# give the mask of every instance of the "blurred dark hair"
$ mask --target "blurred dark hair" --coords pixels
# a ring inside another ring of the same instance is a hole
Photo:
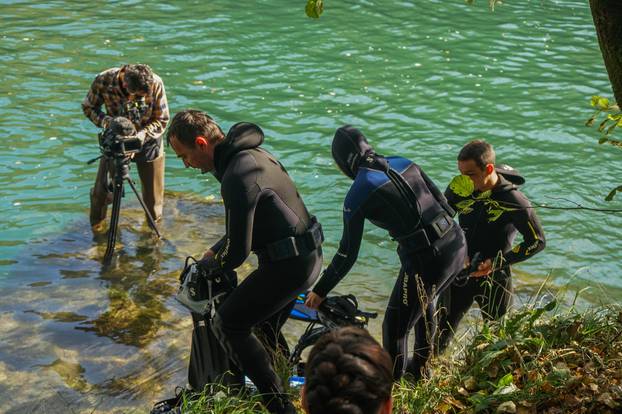
[[[309,414],[374,414],[378,412],[382,404],[391,398],[393,379],[391,358],[375,339],[364,329],[353,327],[345,327],[330,332],[321,337],[310,352],[306,367],[305,406]]]
[[[484,170],[487,164],[495,164],[495,152],[492,145],[483,140],[474,140],[464,145],[457,157],[458,161],[474,160],[480,169]]]
[[[132,136],[136,134],[136,129],[133,123],[127,118],[118,116],[112,119],[108,125],[108,129],[115,134],[126,137],[128,136]]]
[[[223,140],[225,136],[219,125],[208,115],[202,111],[191,109],[187,109],[175,114],[171,121],[168,129],[166,138],[169,145],[170,143],[170,138],[174,136],[179,141],[190,148],[194,148],[195,137],[201,136],[210,141],[219,141]]]
[[[127,83],[128,92],[145,94],[149,93],[151,86],[154,81],[153,73],[150,67],[144,64],[130,64],[124,66],[124,78]]]

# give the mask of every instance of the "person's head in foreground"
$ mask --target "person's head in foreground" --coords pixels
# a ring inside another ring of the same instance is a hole
[[[354,327],[345,327],[330,332],[321,337],[311,350],[305,369],[306,379],[302,392],[302,405],[307,414],[389,414],[392,410],[392,399],[391,395],[393,380],[391,357],[366,330]]]

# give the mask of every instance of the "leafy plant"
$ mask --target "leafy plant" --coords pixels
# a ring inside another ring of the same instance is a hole
[[[596,95],[591,97],[591,106],[597,109],[588,121],[587,119],[586,126],[591,127],[601,115],[605,114],[605,118],[599,123],[598,130],[602,134],[598,142],[601,144],[607,143],[622,149],[622,141],[610,138],[617,128],[622,126],[622,112],[617,104],[609,102],[609,99],[601,96]],[[606,201],[611,201],[618,191],[622,191],[622,185],[613,189],[605,198]]]
[[[487,207],[488,219],[491,222],[495,221],[507,211],[514,211],[516,208],[505,206],[499,202],[491,198],[491,190],[479,193],[475,193],[474,183],[468,176],[462,175],[458,175],[452,179],[449,185],[450,190],[455,194],[463,198],[464,199],[456,203],[456,208],[460,214],[467,214],[473,211],[473,205],[478,202],[482,202]]]
[[[308,0],[305,8],[305,12],[308,17],[315,18],[319,18],[323,11],[324,6],[323,4],[323,0]]]

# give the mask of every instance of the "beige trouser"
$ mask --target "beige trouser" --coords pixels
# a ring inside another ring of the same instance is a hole
[[[142,197],[149,212],[156,222],[160,219],[162,215],[164,192],[164,176],[165,156],[163,150],[159,157],[152,161],[137,161],[133,163],[137,168],[141,184]],[[101,158],[94,186],[91,190],[90,195],[91,204],[90,209],[90,222],[92,226],[99,224],[106,218],[107,205],[112,203],[112,193],[108,185],[114,178],[114,165],[112,161]],[[131,192],[131,188],[127,190]]]

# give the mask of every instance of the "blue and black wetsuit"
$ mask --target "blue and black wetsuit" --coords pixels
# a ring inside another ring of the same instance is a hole
[[[418,377],[422,365],[426,362],[430,351],[427,345],[416,351],[415,357],[407,367],[407,340],[409,331],[417,324],[417,334],[429,338],[434,329],[431,316],[434,311],[433,305],[437,295],[445,289],[464,266],[466,247],[463,233],[447,212],[446,200],[442,194],[416,163],[401,157],[382,157],[375,154],[360,131],[350,126],[346,126],[337,130],[333,144],[333,156],[344,173],[355,180],[345,199],[343,210],[343,233],[338,251],[313,289],[316,294],[325,297],[349,271],[357,259],[363,233],[365,219],[388,231],[390,236],[399,243],[398,252],[402,266],[388,305],[383,324],[383,344],[394,360],[394,377],[399,378],[406,369]],[[410,190],[406,189],[387,174],[388,168],[399,174]],[[429,320],[430,324],[426,326],[422,320]]]
[[[217,254],[201,264],[214,272],[229,272],[240,266],[253,250],[258,255],[258,268],[249,274],[218,307],[213,323],[216,334],[246,375],[251,379],[265,399],[269,410],[277,413],[296,412],[285,398],[281,381],[273,369],[270,356],[262,343],[253,333],[253,329],[260,328],[270,348],[276,348],[282,324],[286,321],[297,296],[311,287],[321,269],[322,259],[321,246],[308,244],[309,229],[319,225],[309,213],[293,182],[284,168],[273,155],[260,148],[264,134],[255,124],[240,123],[233,126],[222,143],[215,147],[215,176],[221,183],[221,192],[226,211],[226,235],[211,248]]]
[[[499,181],[491,191],[489,197],[478,198],[479,193],[466,197],[458,196],[448,187],[445,193],[449,203],[458,211],[460,225],[465,233],[468,247],[468,256],[472,259],[476,253],[480,253],[480,260],[490,259],[496,269],[489,277],[470,278],[453,284],[439,299],[440,317],[439,323],[440,335],[438,351],[442,352],[449,342],[464,315],[470,308],[473,302],[477,302],[485,320],[498,319],[507,312],[512,301],[511,265],[528,259],[545,248],[545,236],[537,215],[524,194],[498,170]],[[523,240],[513,247],[514,240],[519,232]]]

